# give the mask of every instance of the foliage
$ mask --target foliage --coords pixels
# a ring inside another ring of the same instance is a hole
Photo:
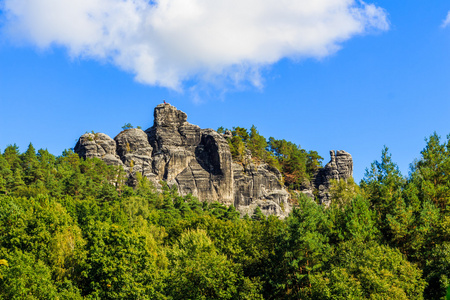
[[[357,240],[350,240],[343,243],[337,248],[334,256],[332,257],[330,267],[325,271],[314,276],[312,280],[312,294],[319,299],[346,299],[350,298],[357,299],[423,299],[423,292],[425,285],[424,280],[421,278],[422,272],[413,265],[404,259],[399,252],[386,246],[380,245],[374,242],[364,243]]]
[[[353,198],[359,194],[359,186],[355,183],[353,178],[350,178],[346,180],[341,180],[339,181],[332,179],[330,183],[330,187],[329,191],[331,202],[332,204],[337,206],[342,207],[351,202]]]
[[[277,140],[271,137],[267,140],[262,134],[261,136],[254,125],[249,130],[241,127],[235,127],[230,131],[232,135],[228,140],[233,159],[245,165],[249,163],[250,156],[254,163],[265,163],[282,172],[286,186],[291,189],[300,189],[307,181],[311,180],[312,177],[321,166],[322,157],[315,151],[307,151],[301,148],[300,146],[285,140]],[[217,132],[223,133],[229,130],[220,127]]]
[[[212,241],[208,236],[206,231],[200,230],[194,231],[187,231],[182,234],[178,241],[168,253],[170,264],[170,272],[167,278],[167,294],[174,299],[185,299],[187,294],[194,299],[262,299],[258,292],[259,288],[257,282],[256,283],[244,278],[241,266],[227,259],[225,255],[219,254]]]
[[[331,182],[331,206],[325,208],[302,194],[296,198],[297,206],[285,220],[272,216],[266,217],[258,207],[251,216],[242,218],[234,206],[227,207],[219,202],[201,202],[190,194],[183,197],[177,194],[177,187],[161,183],[159,192],[145,176],[137,174],[134,188],[125,185],[126,178],[123,168],[107,165],[99,159],[82,159],[70,150],[57,157],[42,149],[36,151],[31,143],[23,154],[16,145],[8,146],[0,156],[0,299],[444,299],[450,284],[450,143],[433,134],[427,141],[420,157],[413,163],[408,178],[401,175],[387,148],[382,149],[381,159],[372,164],[359,186],[351,180]],[[229,143],[234,157],[244,165],[251,163],[265,163],[282,171],[286,185],[299,190],[305,180],[309,180],[320,165],[321,158],[313,151],[307,151],[289,141],[263,138],[253,126],[249,131],[239,127],[233,128]]]
[[[125,123],[123,127],[122,125],[122,129],[125,130],[134,128],[133,125],[132,125],[129,123]]]

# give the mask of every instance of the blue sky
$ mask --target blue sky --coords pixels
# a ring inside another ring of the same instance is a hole
[[[450,133],[450,28],[445,22],[450,6],[449,1],[367,1],[366,5],[346,0],[320,0],[317,7],[304,7],[309,1],[283,1],[287,8],[274,11],[272,0],[246,1],[160,0],[158,10],[143,1],[92,0],[97,6],[79,7],[45,6],[53,1],[29,0],[2,0],[0,39],[0,150],[15,142],[24,152],[31,141],[36,148],[46,148],[55,155],[74,146],[78,137],[87,131],[102,132],[114,137],[126,122],[146,129],[153,124],[153,108],[164,99],[187,113],[189,122],[207,128],[242,126],[249,128],[253,123],[262,135],[293,141],[308,150],[317,150],[327,163],[330,149],[347,150],[354,158],[354,177],[359,181],[372,162],[379,158],[384,145],[389,147],[395,161],[404,175],[408,175],[409,165],[426,145],[424,139],[435,131],[444,138]],[[259,5],[259,10],[249,15],[246,10],[253,5]],[[246,3],[242,8],[236,4],[227,11],[227,3]],[[77,20],[88,13],[90,18],[87,22]],[[115,21],[100,16],[113,16]]]

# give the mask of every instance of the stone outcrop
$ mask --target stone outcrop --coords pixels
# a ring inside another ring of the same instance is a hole
[[[290,195],[282,185],[282,175],[277,169],[265,164],[256,165],[251,162],[243,166],[237,163],[233,163],[234,193],[234,205],[240,209],[242,215],[252,215],[258,205],[265,215],[276,215],[286,217],[290,212],[292,207],[289,201]]]
[[[74,149],[77,154],[84,158],[99,158],[103,160],[108,164],[113,165],[123,165],[119,157],[116,153],[116,145],[115,141],[105,134],[101,133],[86,133],[80,137]]]
[[[96,157],[104,160],[109,164],[122,165],[129,175],[129,184],[135,184],[135,174],[140,173],[148,178],[158,187],[160,180],[164,180],[170,185],[176,184],[181,195],[191,194],[197,197],[202,201],[218,201],[226,205],[234,205],[243,214],[252,214],[258,205],[264,214],[269,215],[273,214],[282,217],[287,216],[291,209],[289,201],[289,193],[283,188],[279,171],[264,164],[260,165],[249,163],[244,166],[233,163],[228,143],[224,136],[211,129],[203,129],[187,122],[187,115],[183,112],[168,104],[159,104],[154,111],[154,122],[153,126],[144,131],[137,129],[127,129],[118,134],[113,140],[106,135],[101,133],[83,135],[79,140],[74,150],[82,157]]]
[[[227,205],[232,204],[233,186],[231,164],[231,154],[227,141],[220,135],[212,129],[203,129],[187,122],[187,115],[183,112],[168,104],[160,104],[154,110],[154,125],[146,131],[149,141],[153,148],[153,170],[157,180],[164,180],[170,185],[176,184],[181,195],[191,194],[197,197],[202,201],[218,201]]]
[[[146,133],[140,129],[127,129],[118,134],[114,139],[117,146],[117,153],[123,163],[124,169],[131,175],[138,173],[149,178],[154,178],[152,163],[152,155],[153,149],[150,144]],[[133,186],[134,176],[130,176],[130,182]]]
[[[121,132],[113,139],[102,133],[87,133],[81,136],[74,149],[81,157],[88,158],[98,157],[108,164],[122,166],[129,176],[128,185],[136,185],[136,174],[139,173],[148,178],[159,188],[161,180],[166,181],[169,186],[176,185],[180,194],[184,196],[189,194],[198,197],[200,201],[217,201],[226,205],[234,205],[242,214],[252,215],[256,207],[260,207],[264,214],[286,217],[292,209],[290,195],[282,184],[282,174],[275,168],[263,163],[256,165],[249,150],[242,163],[233,162],[227,138],[231,138],[231,131],[220,134],[211,129],[203,129],[187,122],[187,114],[168,104],[159,104],[154,111],[154,125],[144,131],[140,129],[128,129]],[[330,179],[345,180],[352,176],[353,163],[351,155],[344,151],[331,151],[331,161],[316,173],[313,180],[301,192],[314,199],[314,189],[319,202],[325,205],[329,204]]]
[[[329,190],[330,186],[330,181],[333,179],[338,181],[341,180],[346,180],[353,176],[353,163],[352,156],[348,153],[342,150],[337,151],[331,150],[330,153],[331,159],[329,163],[327,163],[325,167],[320,169],[314,177],[313,184],[318,193],[318,202],[327,206],[330,204]]]

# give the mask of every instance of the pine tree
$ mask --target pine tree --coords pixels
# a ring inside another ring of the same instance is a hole
[[[20,168],[21,161],[20,158],[20,154],[18,146],[15,143],[14,145],[10,145],[5,148],[3,155],[11,169],[13,172],[16,168]]]
[[[26,152],[25,153],[21,155],[22,164],[22,168],[24,173],[23,177],[24,181],[26,184],[30,184],[42,179],[43,179],[43,175],[42,172],[39,167],[39,163],[38,158],[37,158],[35,149],[31,143],[30,143],[28,148]]]
[[[257,206],[254,211],[252,216],[251,217],[252,220],[259,221],[264,221],[266,218],[264,214],[262,212],[259,206]]]
[[[10,167],[6,159],[1,155],[0,156],[0,194],[7,194],[13,182],[12,171],[11,173]]]
[[[373,206],[377,214],[377,224],[382,233],[387,240],[391,239],[389,224],[386,217],[393,214],[397,203],[403,198],[403,189],[406,184],[406,180],[401,174],[396,164],[392,160],[392,156],[389,154],[387,146],[383,148],[381,158],[381,162],[377,161],[371,164],[371,170],[366,169],[366,173],[361,183],[361,187],[364,193]]]

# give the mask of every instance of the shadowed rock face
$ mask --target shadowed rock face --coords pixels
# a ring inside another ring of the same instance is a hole
[[[318,192],[318,197],[319,203],[323,204],[327,206],[330,204],[329,194],[330,182],[331,179],[338,180],[346,180],[353,176],[353,165],[352,156],[348,153],[342,150],[337,151],[331,150],[330,153],[331,160],[324,168],[320,169],[316,175],[313,183]]]

